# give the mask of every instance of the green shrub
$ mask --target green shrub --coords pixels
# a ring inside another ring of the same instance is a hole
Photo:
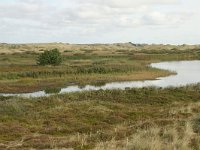
[[[57,50],[59,49],[53,49],[51,50],[47,50],[42,53],[42,55],[41,53],[37,59],[37,64],[40,65],[60,65],[62,62],[62,58],[61,53]]]

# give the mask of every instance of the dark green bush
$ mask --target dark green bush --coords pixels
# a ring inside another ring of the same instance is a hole
[[[40,65],[60,65],[62,62],[62,58],[61,53],[57,50],[59,49],[53,49],[51,50],[47,50],[42,53],[42,55],[41,53],[37,59],[37,64]]]

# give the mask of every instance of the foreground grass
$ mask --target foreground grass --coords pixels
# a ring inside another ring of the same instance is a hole
[[[59,95],[51,97],[30,99],[12,97],[8,98],[1,97],[0,106],[0,148],[21,149],[28,149],[32,148],[39,149],[56,149],[63,148],[86,149],[199,149],[200,131],[199,121],[200,99],[200,85],[195,85],[186,87],[161,89],[153,88],[133,89],[105,91],[97,91]]]

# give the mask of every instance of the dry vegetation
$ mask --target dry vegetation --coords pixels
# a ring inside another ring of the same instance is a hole
[[[10,97],[6,98],[1,97],[0,106],[0,148],[5,149],[28,149],[32,148],[37,149],[59,149],[63,148],[86,149],[151,149],[167,149],[194,149],[198,150],[200,147],[200,128],[199,124],[200,120],[199,115],[200,105],[199,101],[200,97],[200,85],[196,85],[179,88],[173,88],[161,89],[151,88],[135,89],[104,91],[95,91],[91,92],[75,93],[44,98],[26,99]]]
[[[31,149],[87,149],[102,150],[126,149],[157,150],[164,149],[196,150],[200,149],[200,84],[177,88],[148,88],[136,89],[97,91],[74,93],[41,98],[0,97],[0,149],[22,150]],[[172,72],[149,68],[147,65],[154,62],[173,60],[185,60],[200,59],[200,46],[197,45],[193,46],[183,45],[179,46],[165,45],[136,45],[132,43],[118,44],[113,44],[75,45],[59,43],[52,43],[50,44],[23,44],[19,45],[11,44],[0,44],[0,92],[10,93],[27,92],[37,91],[51,87],[56,87],[58,88],[72,84],[100,84],[112,81],[122,81],[151,79],[155,79],[156,77],[169,75]],[[35,61],[40,51],[57,48],[63,53],[63,65],[54,67],[52,66],[37,66]]]
[[[178,45],[180,46],[172,45],[154,44],[150,45],[144,44],[136,44],[129,42],[130,43],[125,43],[105,44],[77,44],[59,43],[55,43],[27,44],[11,44],[1,43],[0,46],[0,54],[5,54],[22,53],[26,52],[30,53],[31,52],[40,53],[45,50],[47,49],[51,49],[58,48],[61,52],[65,52],[69,54],[74,53],[78,53],[78,54],[82,53],[87,52],[95,54],[106,54],[104,53],[111,54],[111,55],[117,51],[118,52],[131,51],[150,51],[150,52],[154,51],[158,51],[160,52],[168,50],[173,52],[174,51],[198,50],[200,49],[200,45]]]

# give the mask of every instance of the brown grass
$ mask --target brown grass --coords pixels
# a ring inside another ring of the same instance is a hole
[[[178,149],[198,149],[199,145],[199,135],[200,131],[199,124],[199,114],[200,110],[199,95],[199,85],[180,88],[157,89],[155,88],[131,89],[123,91],[122,90],[98,91],[78,93],[74,93],[44,98],[29,99],[15,98],[1,98],[0,105],[0,148],[4,149],[10,147],[14,149],[28,149],[32,148],[39,149],[59,149],[64,148],[87,149],[153,149],[153,147],[159,149],[174,149],[175,147]]]
[[[57,48],[61,50],[59,51],[66,53],[66,54],[83,53],[85,52],[91,54],[95,54],[99,55],[104,54],[112,54],[118,52],[121,56],[124,52],[139,51],[143,50],[142,51],[146,50],[151,52],[152,51],[158,51],[169,50],[173,52],[178,50],[182,51],[189,50],[199,50],[200,46],[198,45],[177,45],[179,46],[174,45],[152,44],[153,45],[142,44],[138,44],[138,45],[131,43],[125,43],[105,44],[77,44],[57,43],[37,43],[33,44],[0,44],[0,54],[11,54],[16,53],[33,52],[40,53],[45,50],[48,49],[52,49]]]

